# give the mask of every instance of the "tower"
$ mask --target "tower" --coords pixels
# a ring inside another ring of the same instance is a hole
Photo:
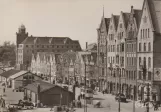
[[[25,40],[28,36],[28,32],[26,32],[26,29],[24,25],[23,24],[18,28],[18,32],[16,32],[16,37],[17,35],[16,40],[16,44],[18,48],[18,44],[19,44]]]

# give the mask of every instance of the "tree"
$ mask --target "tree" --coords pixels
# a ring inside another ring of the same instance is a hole
[[[15,64],[16,57],[15,48],[16,47],[14,43],[12,43],[9,41],[5,41],[1,47],[0,48],[0,62],[1,62],[5,65],[9,63],[10,63],[11,66],[14,66]]]

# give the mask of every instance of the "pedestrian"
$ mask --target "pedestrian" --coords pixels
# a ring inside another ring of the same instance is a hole
[[[5,101],[2,97],[1,95],[0,102],[0,112],[3,112],[3,110],[5,107]]]

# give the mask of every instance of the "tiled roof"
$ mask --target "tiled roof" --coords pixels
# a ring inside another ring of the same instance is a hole
[[[9,70],[0,74],[0,76],[7,78],[8,78],[13,75],[21,71],[19,70],[18,70],[13,69]]]
[[[28,37],[20,44],[34,44],[34,39],[35,41],[36,37]]]
[[[154,29],[156,32],[161,33],[161,0],[147,0],[150,11],[151,16]]]
[[[66,41],[75,42],[77,44],[78,42],[79,44],[79,42],[75,40],[75,41],[72,40],[68,37],[43,37],[29,36],[31,37],[27,37],[21,44],[51,44],[49,43],[53,44],[57,43],[55,44],[65,44],[68,42]]]
[[[129,19],[130,17],[130,13],[123,13],[123,17],[125,22],[125,26],[127,29]]]
[[[141,20],[142,12],[142,10],[135,9],[133,10],[134,12],[134,16],[136,20],[137,27],[139,28]]]
[[[117,15],[113,15],[115,23],[116,31],[119,23],[119,17],[121,16]]]

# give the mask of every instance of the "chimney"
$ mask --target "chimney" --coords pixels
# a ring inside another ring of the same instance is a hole
[[[131,11],[133,8],[133,6],[131,6]]]
[[[86,42],[86,51],[88,47],[88,42]]]

